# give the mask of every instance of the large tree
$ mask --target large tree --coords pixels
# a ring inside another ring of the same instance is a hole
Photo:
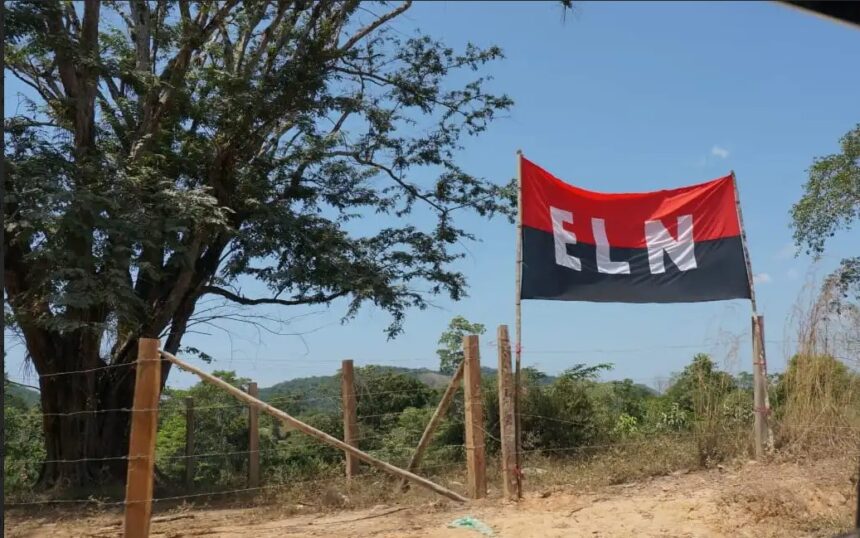
[[[497,47],[468,46],[458,52],[417,31],[409,37],[388,24],[408,10],[410,3],[360,3],[356,0],[152,1],[113,2],[89,0],[82,3],[53,1],[6,2],[6,68],[30,89],[6,124],[6,291],[9,311],[40,379],[47,461],[42,473],[43,485],[80,484],[125,473],[123,460],[92,460],[126,455],[129,414],[133,388],[136,341],[141,337],[162,337],[164,349],[177,352],[200,299],[209,296],[246,306],[327,304],[338,298],[347,300],[346,317],[368,302],[392,313],[391,336],[399,332],[406,309],[424,306],[432,294],[461,298],[466,281],[451,265],[469,233],[454,222],[455,213],[465,211],[487,216],[510,210],[514,189],[472,176],[455,163],[464,137],[480,133],[512,100],[488,91],[481,70],[503,54]],[[249,297],[240,286],[255,280],[269,293]],[[354,220],[372,216],[373,220],[355,227]],[[163,384],[171,368],[163,363]]]

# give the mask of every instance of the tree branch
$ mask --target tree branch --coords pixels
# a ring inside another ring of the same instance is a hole
[[[347,295],[348,291],[342,291],[326,295],[320,294],[315,296],[302,299],[286,300],[271,298],[258,298],[254,299],[242,296],[221,288],[214,286],[204,286],[200,293],[200,297],[207,294],[218,295],[236,303],[249,306],[264,304],[275,304],[285,306],[293,306],[307,304],[318,304],[327,303],[337,298]]]
[[[412,4],[412,0],[407,0],[399,7],[380,17],[370,24],[362,28],[346,42],[343,46],[339,48],[339,52],[343,53],[349,50],[357,43],[369,34],[390,20],[398,16],[410,8]]]

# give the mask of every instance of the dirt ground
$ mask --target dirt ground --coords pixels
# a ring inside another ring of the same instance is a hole
[[[519,504],[507,504],[493,498],[463,505],[440,500],[411,505],[382,505],[368,509],[280,516],[278,504],[241,509],[179,508],[156,514],[152,528],[152,538],[207,537],[237,537],[260,538],[289,537],[481,537],[477,531],[449,528],[447,524],[465,515],[477,518],[492,528],[496,537],[579,537],[638,536],[649,537],[746,537],[831,536],[850,527],[853,507],[851,471],[843,462],[828,460],[802,464],[792,463],[760,465],[751,462],[732,467],[691,473],[679,472],[634,483],[598,488],[591,491],[575,491],[569,486],[554,486],[529,492]],[[62,512],[22,513],[13,511],[7,514],[7,537],[119,537],[122,521],[118,512],[85,515]]]

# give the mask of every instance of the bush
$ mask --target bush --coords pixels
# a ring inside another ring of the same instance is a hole
[[[195,409],[194,441],[196,453],[194,482],[212,486],[233,486],[241,482],[246,474],[248,455],[248,434],[247,407],[219,388],[205,383],[200,383],[187,390],[167,389],[162,397],[162,411],[159,415],[159,426],[156,447],[156,464],[161,474],[174,482],[183,479],[186,465],[185,452],[186,421],[185,416],[185,397],[193,397]],[[250,380],[238,377],[232,372],[215,371],[213,375],[239,388],[246,386]]]
[[[831,445],[838,446],[844,443],[846,429],[860,427],[860,376],[852,371],[843,363],[829,355],[796,355],[790,359],[788,367],[776,386],[774,401],[778,404],[774,408],[779,434],[778,442],[782,445],[793,445],[799,449],[809,449],[816,445]]]
[[[5,485],[7,494],[15,495],[30,491],[38,479],[42,463],[45,457],[40,409],[38,406],[28,407],[22,402],[8,397],[4,403],[5,413],[3,425],[5,432],[5,454],[4,469]]]

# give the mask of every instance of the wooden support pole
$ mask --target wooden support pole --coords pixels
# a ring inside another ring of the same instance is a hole
[[[353,360],[343,360],[341,372],[341,385],[343,416],[343,422],[344,442],[354,447],[358,446],[357,406],[355,389]],[[345,452],[345,458],[346,478],[350,481],[357,473],[359,464],[359,460],[349,452]]]
[[[855,529],[859,535],[860,533],[860,465],[858,465],[858,471],[856,489],[856,494],[855,521]]]
[[[259,487],[260,481],[260,460],[259,443],[260,439],[259,432],[259,409],[252,405],[249,408],[249,448],[248,471],[248,488],[254,488]],[[248,393],[253,398],[257,399],[258,395],[258,387],[256,382],[249,382]]]
[[[764,397],[765,419],[766,438],[765,445],[766,452],[771,453],[774,448],[774,443],[773,432],[770,422],[770,416],[771,408],[769,396],[769,388],[768,373],[766,353],[766,341],[764,319],[764,315],[758,315],[759,333],[761,349],[761,373]]]
[[[464,352],[465,430],[467,469],[467,483],[470,496],[474,499],[484,498],[486,494],[486,467],[482,404],[480,382],[480,371],[479,340],[477,335],[466,335],[463,340]]]
[[[769,444],[768,423],[769,406],[768,405],[764,342],[763,333],[763,316],[753,316],[752,321],[753,353],[754,399],[754,430],[756,459],[762,459]]]
[[[501,468],[504,497],[509,500],[517,500],[519,496],[517,474],[515,425],[513,403],[513,393],[511,367],[511,351],[507,325],[499,325],[497,334],[498,354],[499,363],[497,372],[498,384],[499,412],[501,451]]]
[[[195,470],[195,460],[194,456],[195,450],[195,446],[194,432],[195,428],[194,405],[193,397],[185,397],[186,417],[185,457],[185,485],[188,490],[193,489]]]
[[[860,536],[860,465],[858,465],[858,470],[855,499],[856,504],[855,509],[855,529]],[[860,462],[860,458],[858,458],[858,462]]]
[[[438,425],[444,417],[454,396],[459,388],[463,375],[465,362],[461,361],[456,370],[438,405],[426,427],[420,439],[417,447],[411,458],[406,470],[410,472],[415,472],[419,466],[425,452],[430,443],[433,433]],[[401,479],[395,489],[395,493],[403,491],[407,488],[408,484],[405,479]]]
[[[306,434],[323,443],[356,456],[359,460],[399,477],[403,477],[434,492],[453,500],[460,502],[468,502],[466,498],[431,481],[378,459],[322,431],[315,428],[268,404],[250,396],[226,382],[191,365],[179,359],[170,353],[161,350],[161,356],[183,370],[195,374],[204,381],[219,387],[238,399],[255,406],[261,411],[270,415],[284,422],[289,426]]]
[[[521,416],[522,394],[521,363],[522,341],[522,326],[521,291],[523,260],[522,245],[522,168],[523,154],[521,150],[517,150],[517,200],[516,243],[515,296],[515,349],[514,384],[513,406],[514,410],[515,450],[517,497],[522,498],[522,435]]]
[[[141,338],[139,342],[129,448],[124,529],[124,538],[147,538],[149,534],[153,493],[154,464],[161,371],[159,355],[159,343],[157,339]]]
[[[767,386],[765,358],[765,350],[763,334],[763,317],[758,315],[754,281],[747,242],[747,237],[744,225],[737,180],[734,171],[730,172],[734,186],[737,217],[741,235],[741,241],[748,281],[752,313],[751,323],[752,327],[754,394],[754,431],[756,460],[764,457],[765,447],[771,445],[771,437],[767,423],[769,410],[769,399],[767,395]]]

